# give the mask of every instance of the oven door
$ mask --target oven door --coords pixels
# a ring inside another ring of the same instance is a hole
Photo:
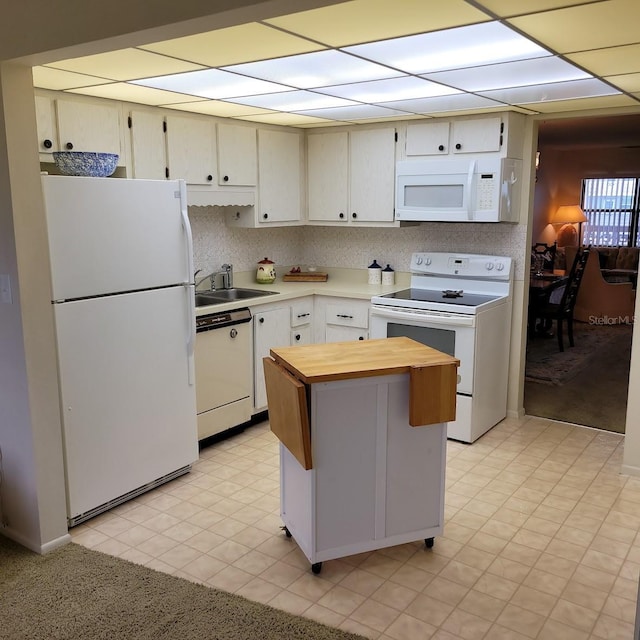
[[[370,314],[370,335],[371,339],[404,336],[460,359],[460,365],[458,369],[459,382],[457,388],[457,394],[472,395],[473,389],[474,354],[476,316],[472,315],[457,314],[373,305]]]

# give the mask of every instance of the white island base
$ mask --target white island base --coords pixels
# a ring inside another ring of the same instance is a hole
[[[446,422],[416,427],[409,425],[409,373],[404,373],[309,384],[307,388],[310,396],[310,427],[313,468],[306,470],[284,445],[280,444],[281,490],[281,514],[287,536],[292,536],[312,565],[314,573],[320,572],[323,561],[423,539],[429,548],[434,538],[443,532],[446,447]]]

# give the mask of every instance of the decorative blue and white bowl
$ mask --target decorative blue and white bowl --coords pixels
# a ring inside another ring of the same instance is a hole
[[[53,156],[55,163],[59,170],[63,175],[73,176],[106,177],[114,173],[119,158],[118,154],[95,152],[65,151],[53,152]]]

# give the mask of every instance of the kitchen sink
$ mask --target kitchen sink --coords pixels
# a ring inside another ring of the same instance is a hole
[[[198,307],[219,304],[241,300],[246,300],[254,298],[277,294],[277,292],[244,288],[233,288],[229,289],[221,289],[213,291],[199,292],[195,293],[195,306]]]

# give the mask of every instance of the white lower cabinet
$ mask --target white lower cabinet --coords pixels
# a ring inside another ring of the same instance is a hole
[[[370,304],[369,300],[363,300],[347,298],[338,298],[320,297],[317,302],[317,316],[324,320],[316,337],[316,342],[335,342],[355,340],[368,340],[369,314]]]
[[[265,306],[258,307],[253,311],[254,339],[254,413],[266,409],[267,401],[265,386],[264,373],[262,359],[268,356],[272,347],[290,346],[290,307],[288,303],[274,308]]]
[[[401,374],[310,384],[310,426],[313,469],[305,470],[295,457],[281,444],[281,513],[284,524],[312,564],[315,574],[320,571],[322,561],[424,539],[428,546],[432,546],[434,536],[442,534],[444,519],[444,478],[446,443],[446,422],[418,428],[410,426],[408,420],[409,394],[409,374]]]

